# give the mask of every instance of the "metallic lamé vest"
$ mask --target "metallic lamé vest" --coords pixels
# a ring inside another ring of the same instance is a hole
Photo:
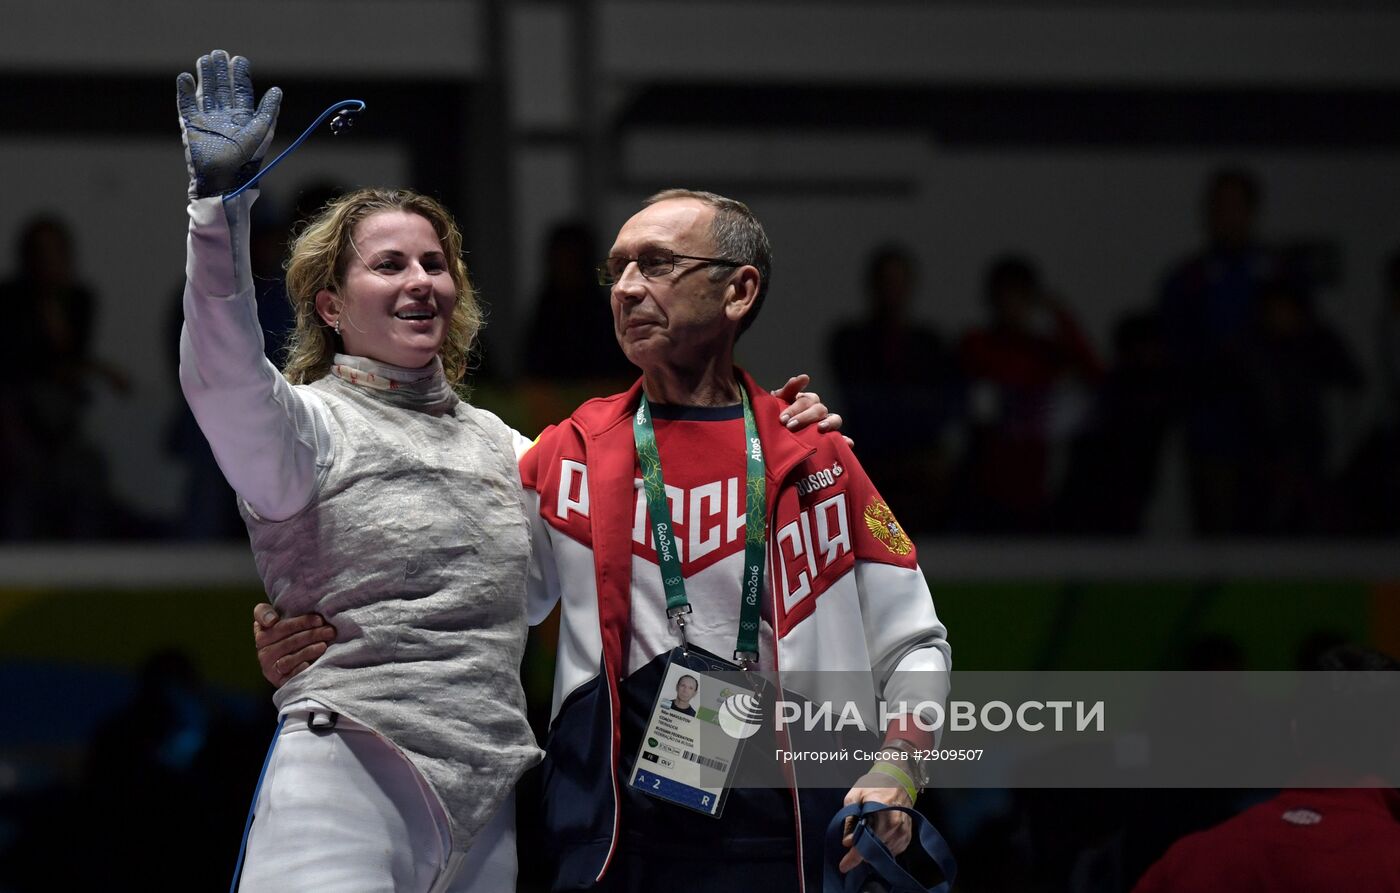
[[[243,510],[260,576],[273,602],[285,615],[319,611],[337,629],[337,639],[320,659],[276,692],[278,707],[310,698],[376,730],[402,750],[438,794],[450,819],[454,848],[464,851],[540,753],[527,722],[519,672],[526,632],[524,589],[529,540],[511,431],[495,416],[449,396],[425,411],[412,394],[363,388],[329,375],[309,386],[328,406],[333,450],[309,506],[288,520],[268,523]]]

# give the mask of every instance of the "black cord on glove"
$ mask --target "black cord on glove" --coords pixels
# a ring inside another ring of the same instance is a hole
[[[177,102],[190,182],[189,195],[193,199],[223,195],[225,203],[256,183],[302,143],[329,117],[333,135],[346,130],[367,105],[359,99],[343,100],[327,108],[293,143],[264,168],[262,162],[273,136],[282,97],[281,89],[272,86],[257,104],[247,58],[228,55],[224,50],[216,50],[197,60],[197,77],[182,72],[177,79]]]
[[[360,99],[346,99],[333,104],[323,111],[311,125],[306,128],[296,140],[268,164],[235,190],[224,195],[223,201],[227,202],[237,197],[240,193],[256,184],[259,180],[274,168],[288,155],[297,148],[329,117],[334,114],[330,126],[333,135],[338,135],[352,125],[355,116],[365,110],[366,104]]]

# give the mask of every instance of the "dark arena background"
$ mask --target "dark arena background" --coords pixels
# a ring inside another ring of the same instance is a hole
[[[327,103],[356,96],[369,105],[347,137],[321,132],[266,180],[254,223],[253,260],[271,353],[290,324],[277,274],[293,224],[339,190],[365,184],[407,185],[443,199],[463,225],[470,269],[490,312],[470,397],[529,435],[632,378],[612,339],[607,294],[591,278],[616,229],[649,193],[672,185],[717,191],[749,203],[774,244],[774,283],[761,319],[739,344],[739,361],[770,386],[807,371],[917,547],[960,670],[1294,670],[1338,642],[1400,654],[1400,8],[1382,2],[902,2],[491,0],[80,3],[10,0],[0,32],[0,274],[10,359],[0,381],[0,891],[226,888],[249,799],[275,718],[250,640],[251,606],[263,598],[234,502],[175,382],[187,217],[174,77],[215,46],[250,57],[257,86],[285,89],[276,152]],[[1270,795],[1258,790],[934,790],[919,801],[954,846],[962,891],[1127,891],[1172,842]],[[548,731],[554,625],[533,629],[523,673],[538,734]],[[528,776],[520,797],[521,890],[544,890],[550,847],[538,832]]]

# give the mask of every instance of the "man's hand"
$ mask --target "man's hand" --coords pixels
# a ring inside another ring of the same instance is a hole
[[[270,88],[256,106],[248,59],[240,56],[229,57],[222,49],[199,58],[197,65],[198,80],[186,72],[177,77],[177,101],[190,183],[189,194],[191,199],[227,194],[247,182],[259,169],[273,135],[282,95],[278,87]]]
[[[847,806],[873,801],[892,806],[912,807],[913,803],[905,789],[894,778],[877,771],[871,771],[859,779],[845,797],[843,805]],[[912,820],[907,814],[896,811],[887,811],[876,814],[873,818],[873,830],[893,855],[897,855],[907,848],[912,839]],[[838,867],[844,875],[864,860],[854,848],[853,826],[842,838],[842,845],[848,848]]]
[[[839,431],[844,421],[839,414],[831,413],[822,402],[819,393],[802,391],[810,382],[810,376],[802,374],[791,378],[782,388],[772,392],[773,396],[792,405],[781,414],[780,421],[790,430],[796,431],[815,423],[820,431],[829,432]],[[846,436],[847,445],[854,446],[854,442]]]
[[[323,654],[336,635],[335,629],[318,614],[310,614],[281,618],[270,604],[263,603],[255,606],[253,630],[258,659],[264,677],[275,687],[279,687],[306,668]]]

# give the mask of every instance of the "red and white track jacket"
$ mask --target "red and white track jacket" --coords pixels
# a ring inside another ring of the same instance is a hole
[[[560,859],[556,889],[584,889],[605,873],[619,846],[620,794],[633,753],[623,753],[619,696],[631,674],[679,643],[665,625],[665,602],[642,503],[632,424],[641,389],[640,381],[625,393],[587,402],[562,424],[547,429],[519,462],[533,529],[533,558],[529,586],[530,620],[537,623],[563,602],[550,732],[545,768],[546,822]],[[892,705],[946,700],[947,673],[905,673],[950,670],[950,649],[911,544],[842,438],[809,428],[793,434],[778,421],[783,405],[741,373],[752,402],[767,469],[768,540],[761,664],[778,672],[840,670],[868,673],[869,687],[857,699],[872,728],[878,699]],[[672,481],[686,482],[685,444],[665,439],[659,418],[657,433],[678,542],[693,548],[681,557],[703,647],[727,657],[733,649],[737,621],[706,630],[703,620],[737,615],[743,530],[733,537],[733,515],[743,513],[742,439],[735,441],[737,483],[721,480],[674,488]],[[829,796],[816,808],[794,790],[796,852],[807,889],[820,889],[820,840],[830,816]],[[836,693],[808,690],[808,698],[836,697]],[[839,699],[851,699],[848,673]]]

